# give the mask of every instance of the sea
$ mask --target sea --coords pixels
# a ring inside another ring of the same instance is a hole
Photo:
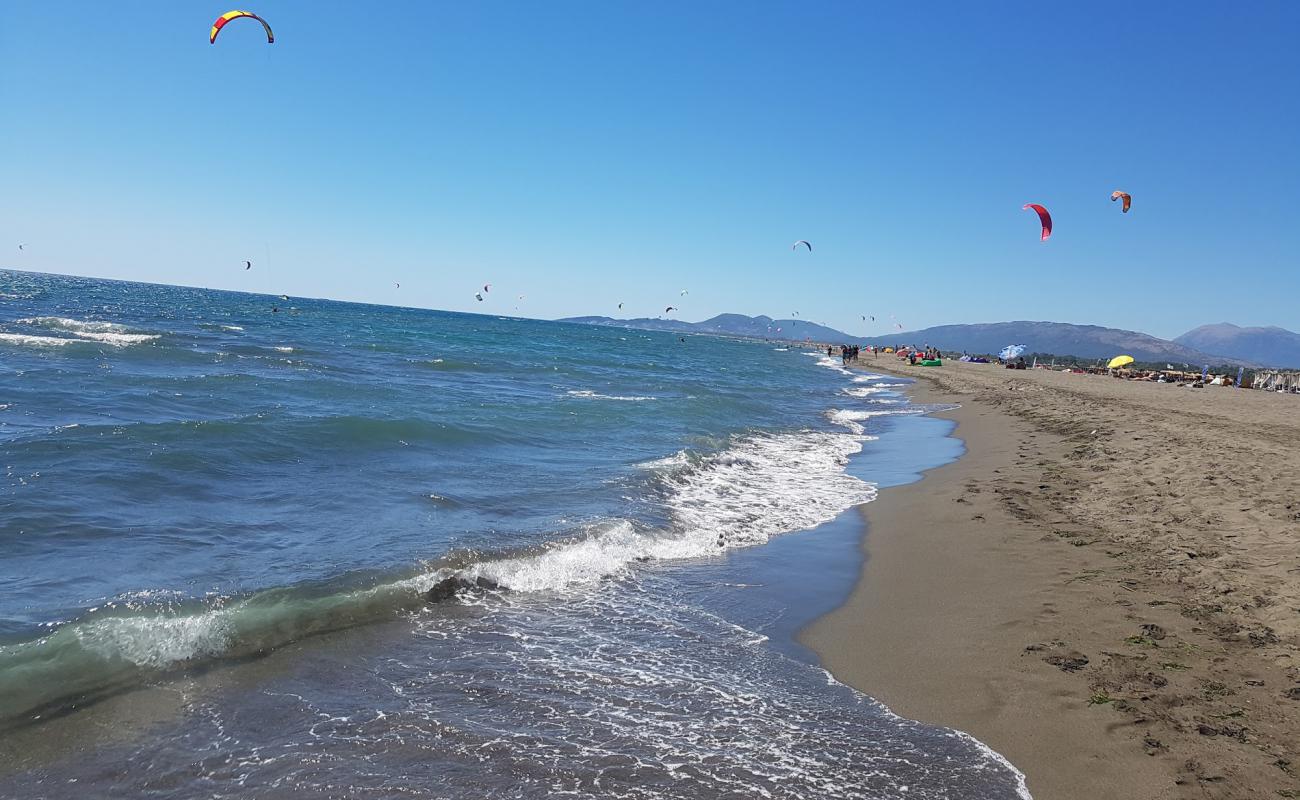
[[[961,453],[950,423],[907,401],[901,381],[793,344],[602,327],[496,315],[491,293],[477,315],[0,270],[0,796],[32,798],[908,798],[1028,798],[1024,777],[1000,755],[965,733],[908,720],[833,678],[795,638],[801,627],[842,603],[861,571],[863,523],[855,507]]]

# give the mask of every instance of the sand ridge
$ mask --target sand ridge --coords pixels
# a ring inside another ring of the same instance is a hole
[[[1218,387],[1195,389],[1093,376],[956,363],[927,369],[889,362],[890,371],[922,379],[917,400],[961,403],[953,415],[969,454],[916,484],[887,490],[864,510],[870,526],[863,578],[845,606],[814,624],[802,635],[835,674],[906,715],[966,730],[1000,751],[1026,772],[1035,798],[1185,798],[1300,797],[1300,397]]]

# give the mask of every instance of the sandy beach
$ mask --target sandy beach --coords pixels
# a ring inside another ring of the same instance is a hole
[[[940,369],[865,359],[862,366],[917,378],[915,401],[960,403],[951,413],[968,453],[911,485],[886,490],[863,510],[869,526],[863,575],[847,603],[805,630],[802,637],[838,678],[880,699],[901,715],[965,730],[1001,752],[1026,773],[1034,798],[1300,798],[1300,397],[1218,387],[1196,389],[1083,375],[946,362]]]

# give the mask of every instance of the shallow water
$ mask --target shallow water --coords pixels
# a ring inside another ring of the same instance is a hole
[[[970,737],[899,719],[863,695],[834,683],[790,637],[798,627],[840,601],[857,575],[859,526],[849,508],[955,454],[945,421],[922,417],[882,378],[848,374],[823,357],[769,344],[522,320],[0,272],[0,447],[7,473],[0,494],[0,764],[0,794],[161,796],[536,797],[1015,797],[1024,792],[1018,773]],[[419,593],[449,576],[480,586],[431,605]]]

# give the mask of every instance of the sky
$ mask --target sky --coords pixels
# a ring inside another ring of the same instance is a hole
[[[209,45],[210,23],[229,7],[190,0],[124,4],[12,1],[0,34],[0,267],[227,289],[547,318],[571,315],[655,316],[671,303],[687,321],[730,312],[811,319],[864,336],[939,324],[1030,319],[1108,325],[1169,337],[1219,320],[1300,329],[1300,4],[739,2],[388,2],[380,4],[240,0],[274,26],[274,45],[253,20],[235,20]],[[1028,201],[1049,207],[1056,230],[1045,244]],[[1134,196],[1127,216],[1108,197],[1115,188]]]

